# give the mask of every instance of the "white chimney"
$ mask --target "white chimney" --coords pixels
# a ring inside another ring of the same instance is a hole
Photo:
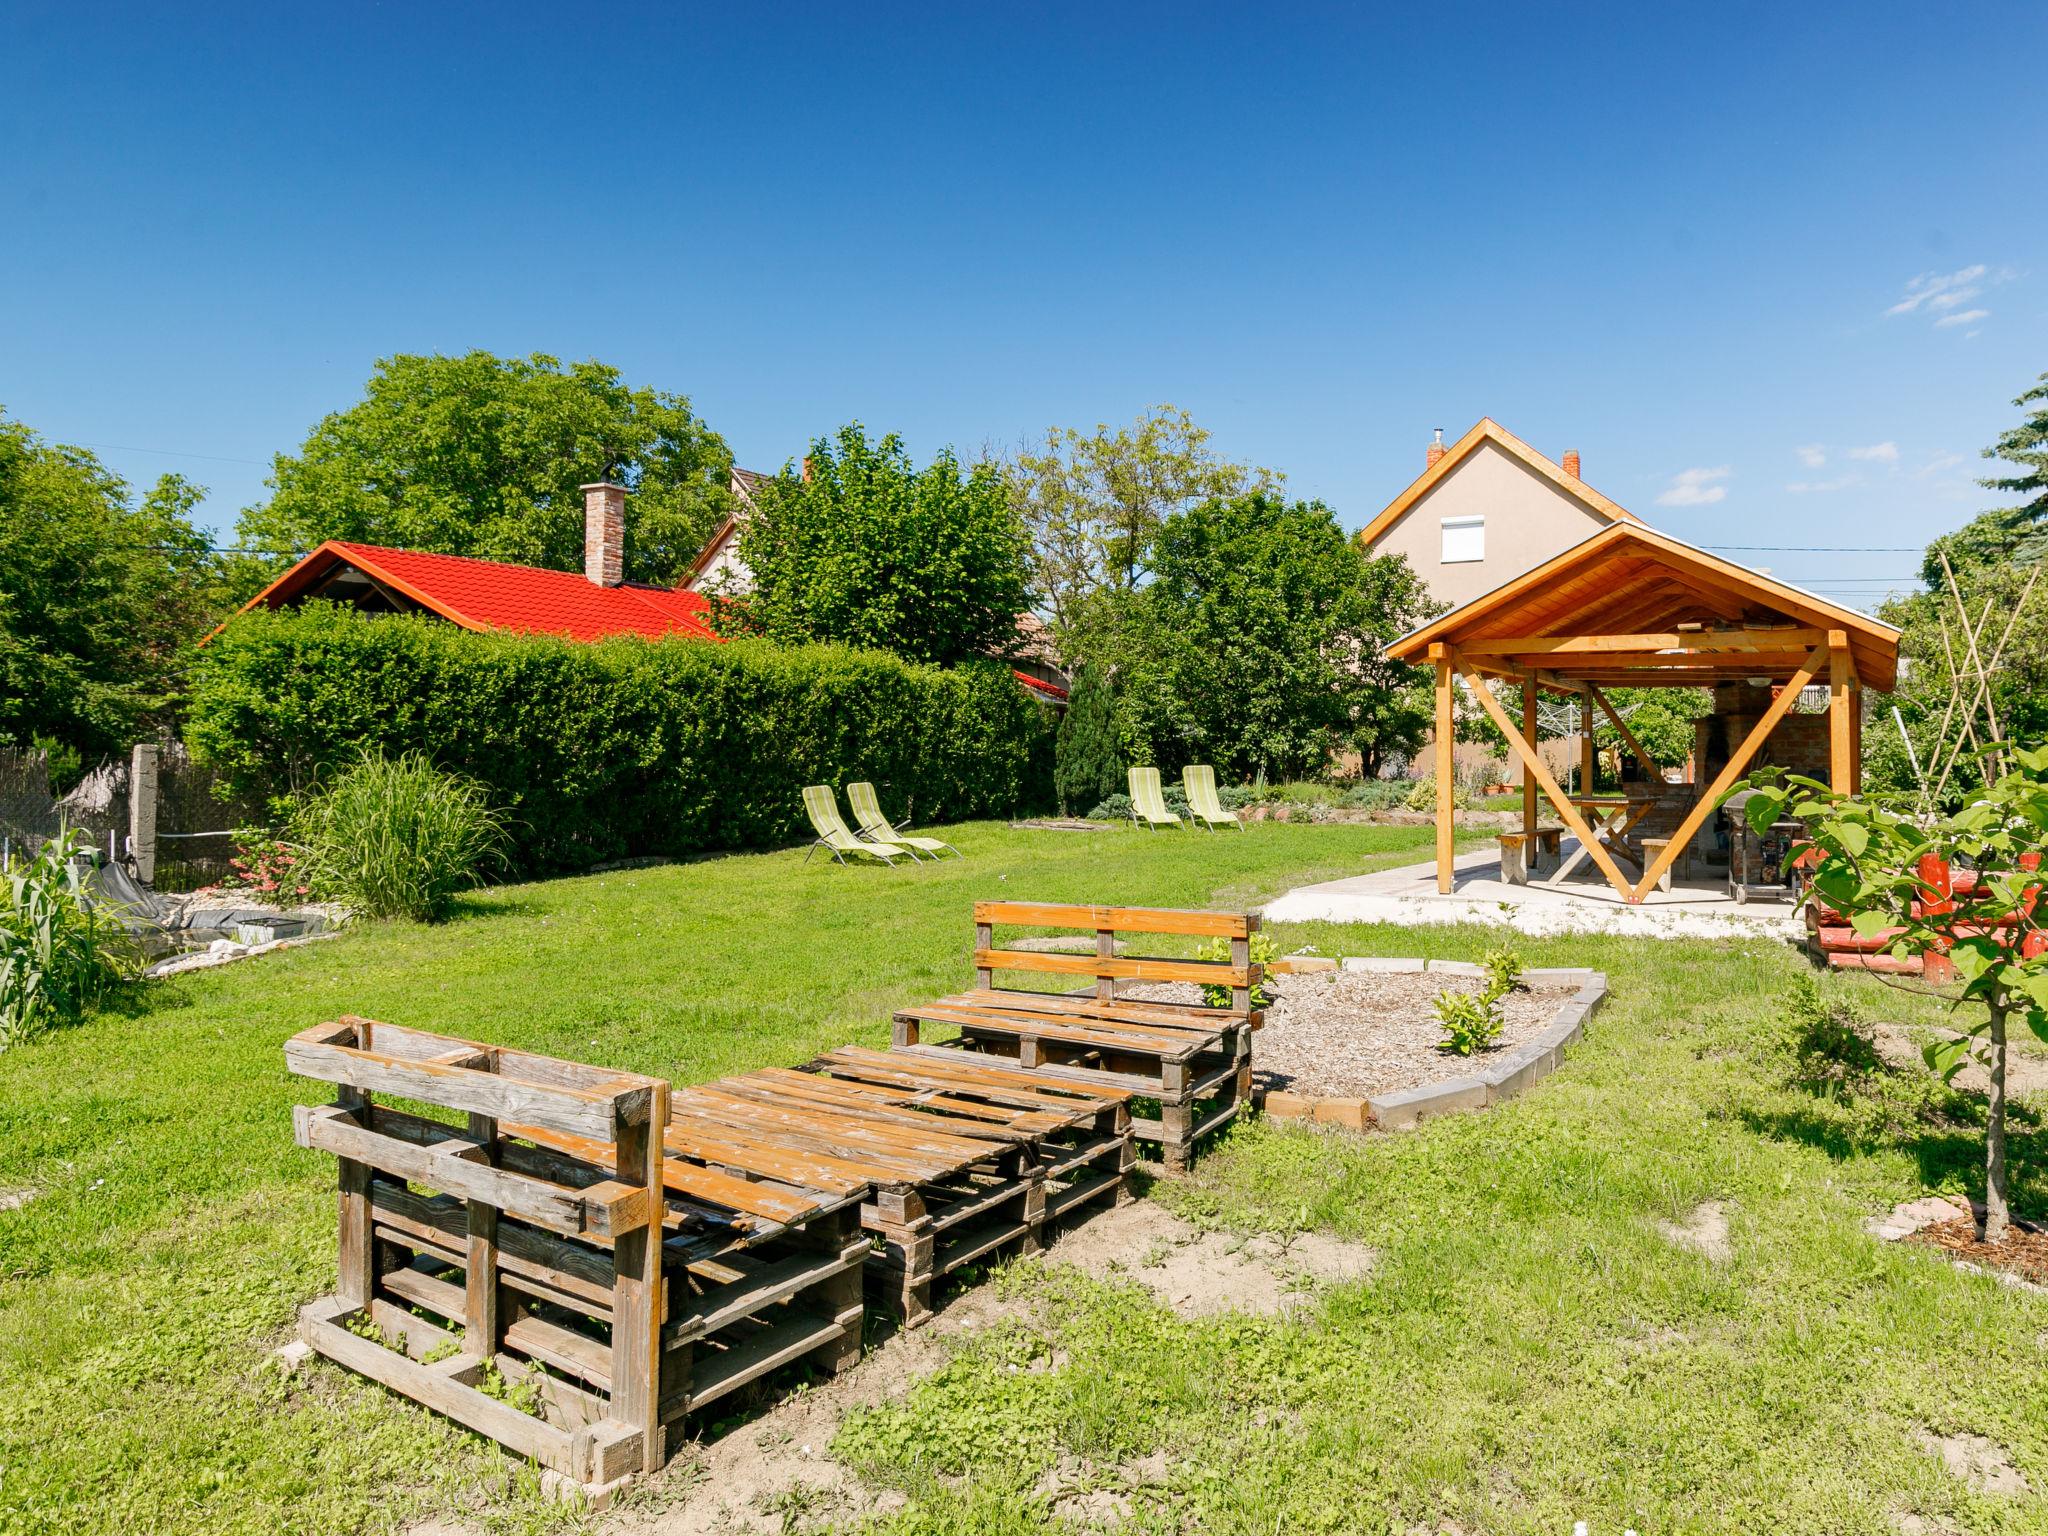
[[[623,578],[623,516],[627,488],[610,482],[598,482],[581,486],[585,501],[585,575],[594,584],[608,587],[620,584]]]

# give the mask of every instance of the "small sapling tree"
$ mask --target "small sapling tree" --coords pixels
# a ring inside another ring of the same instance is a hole
[[[2016,1020],[2048,1041],[2048,914],[2038,910],[2040,853],[2048,844],[2048,747],[2011,752],[2014,767],[1973,803],[1953,815],[1918,814],[1887,796],[1842,796],[1813,780],[1795,776],[1756,788],[1744,809],[1759,834],[1783,816],[1804,822],[1818,858],[1805,900],[1820,901],[1844,915],[1861,937],[1889,939],[1888,952],[1897,958],[1923,956],[1929,973],[1954,965],[1954,981],[1945,983],[1961,1025],[1959,1036],[1926,1047],[1928,1064],[1949,1079],[1971,1058],[1980,1060],[1989,1073],[1985,1198],[1977,1236],[1988,1244],[2002,1242],[2010,1224],[2006,1145],[2007,1032]],[[1954,891],[1943,872],[1956,855],[1967,858],[1978,870],[1975,883]]]

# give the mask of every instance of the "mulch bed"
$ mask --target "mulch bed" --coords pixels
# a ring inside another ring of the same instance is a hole
[[[1974,1218],[1965,1216],[1935,1223],[1908,1235],[1904,1241],[1940,1248],[1953,1257],[1981,1265],[1985,1268],[2010,1273],[2035,1284],[2048,1285],[2048,1233],[2031,1226],[2011,1225],[2004,1241],[1995,1246],[1978,1241]]]
[[[1429,973],[1342,971],[1274,976],[1267,984],[1276,997],[1253,1041],[1254,1077],[1261,1091],[1280,1091],[1320,1097],[1367,1097],[1472,1075],[1497,1056],[1542,1032],[1576,988],[1519,987],[1501,1002],[1506,1024],[1493,1048],[1462,1058],[1439,1049],[1444,1033],[1432,1006],[1441,991],[1480,992],[1482,979]],[[1178,984],[1133,988],[1124,997],[1198,1001],[1199,989]]]

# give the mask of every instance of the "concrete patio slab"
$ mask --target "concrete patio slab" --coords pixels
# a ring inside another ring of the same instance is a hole
[[[1670,891],[1652,890],[1639,905],[1628,904],[1596,875],[1551,886],[1539,881],[1517,886],[1502,880],[1498,850],[1484,849],[1461,855],[1455,862],[1454,889],[1448,896],[1437,892],[1434,863],[1422,863],[1296,888],[1262,907],[1266,922],[1381,922],[1405,927],[1457,922],[1491,925],[1533,935],[1597,933],[1652,937],[1804,939],[1803,923],[1790,903],[1753,900],[1738,906],[1722,880],[1673,880]],[[1577,839],[1565,838],[1566,859],[1577,847]]]

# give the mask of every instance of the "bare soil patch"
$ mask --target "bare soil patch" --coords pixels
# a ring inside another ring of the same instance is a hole
[[[1928,1039],[1958,1039],[1958,1032],[1935,1026],[1921,1026],[1917,1031],[1891,1024],[1877,1024],[1872,1031],[1872,1042],[1885,1061],[1896,1069],[1926,1073],[1928,1069],[1921,1048]],[[2006,1087],[2011,1098],[2032,1097],[2048,1091],[2048,1056],[2027,1047],[2023,1042],[2014,1042],[2008,1049]],[[1981,1094],[1989,1091],[1989,1069],[1974,1057],[1954,1077],[1952,1085],[1965,1092]]]
[[[22,1208],[39,1197],[41,1191],[32,1187],[24,1187],[15,1189],[0,1190],[0,1213],[12,1211]]]
[[[1693,1210],[1684,1223],[1660,1222],[1663,1235],[1674,1244],[1689,1248],[1716,1263],[1726,1263],[1732,1256],[1726,1207],[1719,1201],[1711,1200],[1702,1203]]]
[[[1501,1002],[1506,1025],[1493,1048],[1463,1058],[1440,1049],[1445,1033],[1434,1012],[1434,1000],[1444,990],[1477,994],[1484,984],[1481,978],[1434,973],[1392,973],[1340,970],[1271,977],[1267,984],[1274,996],[1254,1048],[1255,1077],[1260,1088],[1316,1096],[1364,1097],[1466,1076],[1545,1030],[1575,987],[1518,987]],[[1129,990],[1133,999],[1200,1001],[1200,989],[1188,984],[1155,984]]]
[[[2001,1243],[1994,1245],[1977,1240],[1974,1216],[1964,1215],[1928,1224],[1905,1236],[1904,1241],[1940,1248],[1955,1258],[1974,1263],[1994,1271],[2014,1275],[2035,1285],[2048,1285],[2048,1233],[2034,1226],[2012,1225]]]
[[[2006,1449],[1988,1437],[1966,1432],[1939,1436],[1923,1428],[1915,1433],[1924,1449],[1940,1457],[1948,1471],[1979,1493],[1998,1495],[2023,1495],[2029,1491],[2025,1478],[2013,1464]]]
[[[601,1521],[607,1536],[757,1536],[889,1513],[903,1501],[898,1493],[868,1489],[827,1453],[840,1421],[851,1409],[899,1398],[918,1380],[938,1369],[962,1340],[1004,1318],[1007,1309],[988,1286],[955,1291],[925,1328],[892,1335],[850,1371],[784,1398],[717,1438],[681,1448],[665,1472]],[[1069,1264],[1102,1277],[1136,1278],[1186,1316],[1229,1310],[1276,1314],[1308,1300],[1317,1284],[1364,1277],[1372,1265],[1371,1250],[1320,1233],[1244,1239],[1200,1230],[1147,1199],[1099,1212],[1056,1240],[1037,1261]],[[1056,1513],[1075,1523],[1121,1518],[1130,1511],[1130,1492],[1163,1479],[1165,1468],[1149,1459],[1118,1467],[1064,1466],[1057,1486]]]
[[[1203,1316],[1234,1310],[1260,1315],[1274,1315],[1306,1302],[1317,1285],[1361,1278],[1369,1273],[1374,1259],[1371,1249],[1323,1234],[1241,1236],[1201,1230],[1151,1201],[1136,1201],[1101,1214],[1059,1238],[1046,1253],[1050,1262],[1068,1263],[1098,1277],[1136,1279],[1183,1316]]]

